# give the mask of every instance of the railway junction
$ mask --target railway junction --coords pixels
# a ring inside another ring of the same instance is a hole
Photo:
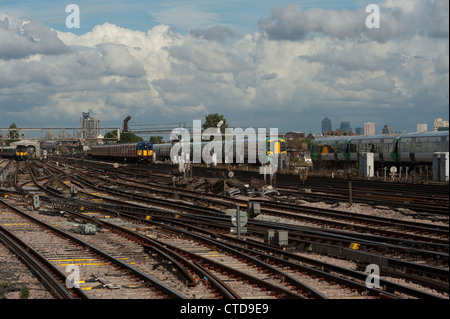
[[[301,180],[298,175],[277,174],[276,180],[266,180],[258,171],[213,169],[198,165],[192,168],[188,176],[179,171],[179,166],[160,163],[120,163],[72,157],[51,157],[46,160],[29,159],[25,161],[0,158],[0,246],[2,266],[0,292],[2,298],[18,298],[24,291],[34,299],[243,299],[448,299],[448,232],[448,183],[419,184],[352,179],[349,194],[349,179],[314,176]]]

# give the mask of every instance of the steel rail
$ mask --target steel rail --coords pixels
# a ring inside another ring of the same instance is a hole
[[[177,292],[144,273],[123,262],[116,258],[93,246],[65,232],[43,222],[27,214],[15,207],[6,202],[0,198],[0,202],[9,208],[13,210],[18,213],[24,217],[46,229],[47,229],[60,236],[67,239],[73,243],[86,248],[90,250],[95,254],[117,266],[128,271],[132,274],[144,281],[149,283],[169,296],[169,297],[177,299],[187,299]]]
[[[66,285],[67,275],[65,274],[57,267],[38,252],[0,225],[0,240],[12,251],[23,260],[22,261],[34,270],[35,274],[44,281],[59,298],[64,299],[90,299],[92,298],[81,289],[76,287],[69,289]]]
[[[145,244],[144,248],[149,251],[156,252],[160,258],[170,261],[173,267],[174,265],[185,279],[188,286],[194,286],[197,284],[196,280],[185,268],[191,268],[193,273],[195,273],[201,278],[206,278],[208,283],[214,287],[212,288],[217,290],[216,294],[228,299],[242,299],[239,295],[222,281],[210,272],[199,265],[197,265],[180,255],[175,253],[164,245],[150,238],[130,230],[124,227],[110,223],[105,221],[101,221],[93,217],[87,216],[64,208],[65,212],[94,224],[100,227],[105,227],[116,233],[141,245]],[[108,210],[114,214],[121,215],[119,212]]]
[[[334,249],[332,245],[322,244],[315,243],[310,241],[309,244],[314,246],[316,251],[319,252],[324,249],[329,252],[333,250],[334,254],[338,253],[342,254],[342,251],[346,251],[348,256],[353,256],[352,258],[359,256],[356,260],[385,260],[389,261],[393,258],[384,257],[379,255],[375,255],[359,251],[346,250],[345,248]],[[431,268],[425,265],[416,265],[414,264],[396,260],[392,260],[397,264],[401,262],[408,267],[412,265],[415,268],[421,268],[423,273],[429,273],[433,271],[440,271],[439,267],[432,270],[430,270]],[[431,281],[427,285],[432,285],[432,287],[436,287],[441,290],[446,288],[442,284]],[[347,237],[347,240],[353,240],[347,236],[337,235],[334,234],[334,237],[338,237],[343,238]],[[446,276],[446,274],[438,274],[439,277]],[[390,262],[384,262],[379,264],[386,265]],[[322,247],[318,251],[316,247]],[[285,227],[291,228],[291,226],[282,226]],[[179,203],[172,203],[176,205]],[[92,187],[96,187],[93,184]],[[279,227],[278,225],[274,227]],[[146,196],[140,196],[145,197]]]
[[[384,226],[399,228],[413,232],[420,231],[447,237],[445,240],[434,239],[443,243],[448,243],[448,228],[430,225],[422,225],[413,222],[397,221],[387,218],[366,215],[328,209],[321,209],[313,208],[301,205],[296,205],[281,203],[277,203],[261,201],[261,212],[269,214],[279,214],[291,219],[296,217],[286,213],[287,211],[295,213],[303,213],[315,216],[319,214],[346,220],[369,224],[374,223]],[[141,186],[131,186],[119,181],[113,181],[122,186],[155,191],[167,194],[171,196],[175,193],[179,196],[182,194],[187,194],[189,199],[195,199],[202,200],[205,198],[215,198],[207,201],[221,205],[225,205],[224,201],[231,202],[242,205],[246,205],[247,201],[236,199],[232,199],[228,197],[219,195],[203,194],[200,197],[197,192],[174,188],[167,186],[147,184],[145,187]],[[361,229],[365,233],[372,228],[359,225],[350,225],[347,223],[335,222],[318,218],[304,216],[313,222],[332,223],[341,228],[346,226]],[[398,232],[385,230],[381,229],[377,229],[378,232],[383,233],[386,237],[398,236]],[[415,234],[408,234],[403,236],[408,236],[417,240],[423,240],[423,237]],[[134,180],[121,177],[122,179],[134,182]],[[166,191],[158,190],[154,188],[166,189]]]

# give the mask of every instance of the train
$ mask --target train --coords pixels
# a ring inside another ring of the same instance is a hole
[[[319,138],[311,142],[311,158],[316,162],[321,161],[337,163],[350,162],[354,162],[358,161],[360,153],[368,152],[374,154],[374,161],[379,164],[404,164],[408,165],[424,163],[430,164],[433,160],[433,153],[438,152],[449,152],[449,131],[440,131],[436,132],[408,133],[394,135],[386,135],[344,136]]]
[[[24,160],[28,158],[28,151],[27,146],[23,145],[16,145],[14,146],[0,146],[0,157],[13,158],[17,159],[18,160]]]
[[[87,154],[95,159],[110,159],[124,161],[146,161],[148,162],[156,160],[170,160],[170,153],[173,146],[173,143],[159,144],[153,144],[149,142],[141,142],[137,143],[121,144],[99,145],[93,146]],[[278,137],[272,137],[264,140],[265,146],[264,154],[268,157],[268,161],[271,162],[275,153],[284,159],[286,158],[286,153],[287,149],[286,144],[286,140]],[[248,139],[243,142],[243,155],[238,157],[234,154],[233,159],[234,163],[248,163],[249,146],[251,151],[254,151],[257,158],[258,155],[257,148],[257,141],[252,141],[256,143],[249,143]],[[193,160],[192,156],[194,147],[196,147],[196,143],[190,143],[191,151],[191,160]],[[200,144],[201,150],[211,142],[202,142]],[[233,143],[233,150],[235,150],[235,140]],[[225,150],[225,140],[222,145]],[[225,163],[225,158],[222,158],[222,163]]]
[[[119,144],[103,145],[97,145],[92,147],[90,153],[91,156],[96,159],[110,159],[124,161],[151,161],[153,157],[153,144],[149,142],[140,142],[136,143]]]
[[[286,157],[287,149],[286,140],[278,137],[272,137],[264,139],[265,147],[264,154],[268,157],[269,163],[273,157],[274,153],[282,157]],[[247,139],[243,141],[243,152],[238,152],[241,154],[235,154],[239,151],[236,148],[236,141],[233,141],[233,163],[248,163],[248,154],[252,152],[258,158],[258,140]],[[167,160],[171,158],[170,153],[173,146],[170,142],[165,144],[154,144],[154,156],[159,160]],[[193,152],[198,146],[199,143],[202,153],[205,146],[212,142],[203,142],[195,143],[190,143],[190,160],[193,161]],[[222,143],[222,157],[220,162],[225,163],[225,140]]]

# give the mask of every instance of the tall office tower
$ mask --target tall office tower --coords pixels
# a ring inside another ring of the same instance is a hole
[[[437,130],[441,127],[449,127],[449,122],[447,121],[445,121],[441,118],[436,118],[434,121],[434,131],[439,131]]]
[[[364,135],[374,135],[375,133],[375,123],[367,122],[368,123],[364,123]]]
[[[327,117],[322,120],[322,134],[323,134],[332,130],[332,127],[331,120]]]
[[[358,127],[355,129],[355,133],[358,135],[364,135],[364,129],[360,127]]]
[[[423,124],[419,123],[421,124],[417,124],[417,133],[426,132],[427,132],[428,128],[427,130],[427,124]]]
[[[344,133],[348,133],[352,130],[350,126],[350,122],[346,121],[342,121],[340,124],[340,130],[344,132]]]
[[[81,128],[83,129],[82,134],[82,138],[97,138],[99,135],[99,119],[95,117],[91,117],[89,113],[82,112],[81,123]]]
[[[393,132],[392,126],[391,128],[389,125],[385,125],[382,130],[382,134],[392,134]]]

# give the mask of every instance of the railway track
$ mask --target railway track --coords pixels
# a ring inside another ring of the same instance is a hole
[[[420,241],[419,242],[411,240],[406,240],[410,235],[403,233],[398,233],[401,235],[397,238],[401,239],[394,242],[397,246],[400,242],[402,246],[406,244],[407,247],[400,247],[395,248],[393,246],[386,248],[386,246],[378,244],[373,245],[369,244],[369,250],[373,249],[372,247],[381,251],[389,250],[389,248],[394,248],[394,252],[394,256],[399,257],[398,253],[395,253],[395,249],[399,249],[403,252],[399,256],[404,256],[411,255],[413,261],[415,262],[417,257],[418,257],[424,260],[429,259],[435,259],[441,267],[443,262],[448,268],[448,245],[446,244],[446,240],[440,239],[436,239],[437,243],[429,243],[435,240],[425,237],[419,237]],[[363,246],[365,246],[369,242],[363,238],[361,239],[362,236],[353,232],[351,235],[361,238],[356,240],[362,241],[364,242]],[[391,232],[388,237],[380,237],[378,240],[382,242],[390,241],[389,237],[393,237]],[[445,235],[448,236],[448,231],[447,233],[443,227],[441,235]],[[338,244],[343,242],[341,239],[337,240],[333,240]],[[408,268],[418,268],[413,264],[408,266]],[[423,270],[422,273],[426,276],[428,275],[428,271]],[[445,277],[445,272],[437,277]],[[121,182],[121,189],[126,185]],[[430,231],[429,230],[428,226],[426,226],[426,232]],[[424,250],[425,245],[429,250]],[[136,188],[139,187],[135,185],[132,187]],[[395,259],[391,264],[396,263]],[[373,236],[369,239],[373,241]],[[414,249],[414,245],[416,245],[417,249]],[[286,213],[278,213],[282,215]],[[330,240],[328,236],[326,240]],[[355,240],[354,238],[347,240]],[[328,247],[325,251],[329,251]],[[176,193],[179,193],[178,189]],[[417,269],[413,270],[417,272]]]
[[[232,278],[236,277],[238,281],[242,278],[245,285],[251,283],[251,287],[243,290],[247,290],[247,297],[255,297],[254,288],[261,286],[262,293],[261,298],[265,297],[269,297],[273,295],[279,298],[292,298],[313,297],[324,298],[326,297],[318,293],[287,275],[278,270],[273,270],[279,278],[290,278],[291,283],[295,283],[295,287],[299,289],[302,293],[302,294],[293,293],[281,287],[262,281],[255,276],[250,275],[249,272],[252,269],[246,271],[242,270],[240,271],[236,270],[236,262],[230,262],[235,265],[232,267],[222,264],[215,264],[214,268],[216,272],[223,270],[220,272],[223,277],[227,273],[233,273]],[[189,254],[190,259],[196,260],[200,267],[207,268],[210,264],[215,262],[213,260],[205,261],[203,257],[198,254],[199,244],[195,244],[190,248],[198,252],[196,253],[183,251],[184,254]],[[172,246],[176,251],[180,251],[180,245]],[[241,291],[244,286],[243,286],[241,282],[235,287],[239,287]],[[216,281],[223,282],[224,278],[220,278]],[[245,266],[241,261],[241,268]],[[169,243],[165,242],[165,246],[169,245]],[[200,250],[204,250],[206,248],[200,248]],[[363,285],[364,291],[367,290]],[[271,268],[267,264],[266,267]],[[218,273],[214,276],[217,277]],[[173,242],[173,239],[169,240]]]
[[[84,270],[79,272],[79,281],[72,284],[75,288],[69,287],[69,293],[75,298],[93,298],[97,299],[114,298],[130,298],[184,298],[181,295],[161,284],[152,278],[134,269],[125,263],[97,248],[55,227],[50,225],[35,217],[16,208],[5,200],[0,199],[1,208],[4,212],[2,220],[2,233],[11,238],[26,249],[35,251],[35,258],[39,258],[42,264],[57,266],[48,271],[49,274],[55,271],[61,286],[67,285],[67,278],[71,276],[67,275],[68,267],[77,270]],[[131,290],[121,289],[117,294],[119,287],[127,287]],[[76,288],[77,283],[81,288]],[[89,295],[84,291],[89,290]]]
[[[305,205],[290,204],[286,204],[278,202],[260,201],[262,207],[261,212],[266,215],[277,216],[293,219],[297,219],[322,226],[326,224],[329,228],[346,229],[349,231],[358,231],[362,233],[370,233],[382,236],[413,240],[430,243],[428,249],[439,251],[443,249],[439,246],[433,248],[431,243],[442,244],[448,243],[448,227],[407,221],[395,221],[391,219],[328,209],[324,209],[312,208]],[[117,187],[122,189],[139,190],[142,195],[145,191],[157,193],[166,197],[174,197],[181,198],[193,202],[204,202],[207,206],[214,205],[221,207],[232,207],[236,205],[241,205],[245,209],[248,203],[246,200],[241,200],[219,195],[201,193],[160,185],[140,182],[135,179],[120,177],[124,182],[116,180],[112,181],[108,180],[106,184],[117,185]]]
[[[449,190],[447,185],[421,184],[364,180],[354,178],[352,182],[352,202],[364,203],[373,206],[380,205],[408,209],[426,214],[435,215],[433,214],[448,216],[449,202]],[[276,185],[281,191],[307,201],[323,201],[325,195],[327,202],[334,203],[339,201],[344,202],[349,202],[349,179],[339,178],[309,177],[302,183],[297,175],[277,174]],[[144,169],[145,175],[159,181],[170,182],[173,176],[172,171],[177,169],[177,165],[161,164],[137,167],[132,165],[125,165],[120,168],[129,174],[142,175]],[[211,169],[199,167],[193,167],[193,175],[197,177],[210,177],[227,176],[228,170],[219,168]],[[244,183],[251,184],[252,180],[262,178],[258,172],[250,171],[236,170],[233,175]],[[107,168],[107,163],[100,165],[94,161],[83,161],[93,167]],[[310,193],[303,192],[305,188],[310,189]],[[78,163],[74,159],[72,163]],[[113,172],[112,164],[110,164]]]
[[[159,211],[159,209],[153,208],[152,209],[143,207],[141,207],[148,204],[133,204],[138,201],[143,201],[143,198],[137,199],[140,197],[139,194],[130,194],[130,199],[134,198],[132,203],[128,200],[120,205],[118,201],[111,201],[110,205],[106,203],[113,197],[107,196],[100,196],[103,198],[98,197],[98,195],[93,195],[92,194],[94,192],[98,192],[99,190],[89,188],[95,184],[99,184],[89,181],[84,185],[79,184],[81,181],[75,181],[74,182],[72,178],[68,178],[68,174],[63,174],[59,170],[59,175],[54,173],[55,171],[51,172],[48,170],[45,176],[41,176],[40,183],[51,187],[46,189],[52,191],[58,191],[55,193],[60,195],[57,200],[55,198],[49,199],[49,204],[52,202],[59,201],[60,206],[64,201],[64,197],[67,196],[67,190],[62,190],[68,187],[68,185],[77,185],[72,183],[72,181],[85,188],[86,194],[91,194],[92,196],[97,196],[98,202],[91,202],[91,206],[88,208],[89,205],[86,205],[86,209],[92,210],[97,209],[109,209],[112,211],[122,208],[123,212],[122,211],[118,214],[124,216],[122,215],[127,214],[123,211],[131,211],[135,214],[140,215],[139,217],[144,219],[149,216],[152,221],[170,216],[173,218],[176,216],[182,216],[177,218],[179,222],[183,218],[183,222],[187,224],[188,222],[184,217],[190,216],[196,213],[198,214],[198,210],[200,210],[202,215],[204,219],[211,218],[225,218],[224,214],[219,214],[220,210],[216,208],[214,210],[210,207],[204,207],[200,209],[197,204],[187,204],[179,202],[176,204],[172,203],[168,204],[166,202],[166,209],[168,210]],[[226,279],[226,277],[219,277],[225,275],[221,274],[225,271],[225,272],[229,273],[230,269],[237,268],[232,266],[225,270],[219,270],[215,273],[211,273],[211,272],[216,270],[210,270],[210,278],[211,278],[210,283],[214,281],[218,287],[224,285],[219,285],[218,283],[232,280],[230,278]],[[223,252],[220,254],[210,253],[216,251],[212,246],[207,248],[203,248],[203,257],[202,254],[195,254],[201,256],[199,257],[205,258],[209,255],[214,255],[221,256],[225,261],[225,257]],[[195,250],[201,245],[198,243],[191,247],[187,244],[186,244],[181,254],[187,255],[196,253]],[[274,226],[276,225],[271,225],[265,224],[264,226],[255,224],[251,224],[252,232],[254,232],[256,235],[259,231],[259,235],[261,235],[262,228],[257,227],[261,227],[265,228]],[[188,243],[193,240],[191,235],[190,239],[185,239],[190,237],[185,235],[181,236],[187,238],[179,239],[180,235],[177,235],[177,240],[181,240],[179,245],[173,245],[173,250],[177,248],[181,250],[182,243]],[[210,267],[200,263],[201,258],[192,256],[192,260],[196,260],[196,267],[198,267],[196,271],[199,272],[198,268],[201,269],[206,270]],[[71,199],[72,204],[68,204],[66,200],[65,205],[73,205],[73,207],[77,206],[77,205],[81,204],[81,200],[76,197]],[[299,291],[304,289],[299,289],[299,286],[295,287],[295,285],[291,283],[289,284],[285,284],[290,288],[286,291],[294,290]],[[217,221],[212,221],[212,220],[208,222],[204,221],[205,225],[209,224],[209,227],[216,225],[216,226],[220,223]],[[222,291],[222,292],[218,294],[222,297],[229,297],[233,295],[232,291],[227,293]],[[307,296],[310,297],[316,293],[306,293],[306,296],[304,295],[304,291],[300,294],[293,292],[296,294],[295,297],[297,297],[297,295],[301,296],[306,297]],[[292,240],[296,241],[295,236],[295,231],[294,229],[290,230],[290,241],[292,235]],[[165,246],[170,245],[170,242],[164,242],[164,238],[160,238],[160,243],[158,244]],[[285,297],[289,295],[284,292],[283,294],[279,294],[275,293],[275,296],[280,296]],[[213,203],[213,201],[218,201],[218,199],[212,199],[207,199],[208,203]],[[323,291],[331,291],[334,289],[330,286]],[[321,295],[326,296],[326,293],[320,293],[314,296],[318,297]],[[238,297],[242,294],[245,295],[245,293],[241,292],[235,293]],[[127,192],[123,192],[123,186],[119,186],[122,190],[120,193],[123,195]],[[186,210],[185,212],[186,208],[192,209],[190,215]],[[189,262],[186,263],[186,261],[182,262],[180,261],[181,264],[189,265]],[[34,169],[34,173],[30,170],[31,175],[36,174],[36,169]],[[53,186],[50,186],[50,180],[53,180],[54,183]],[[286,227],[286,225],[279,224],[278,227]],[[155,243],[152,245],[146,245],[146,247],[154,247]],[[103,189],[102,192],[106,193],[109,189]],[[318,236],[316,239],[311,240],[310,243],[317,241]],[[161,190],[161,191],[170,193],[170,190]],[[306,278],[302,278],[299,282],[304,282]],[[344,298],[345,294],[341,294],[339,298]],[[356,295],[361,298],[361,291]],[[192,273],[193,271],[191,268],[187,266],[184,268],[189,268]],[[212,257],[212,262],[218,257]],[[259,278],[263,275],[258,275],[254,277]],[[327,239],[320,239],[322,240],[326,240],[330,241],[330,237]],[[285,269],[280,269],[280,271],[288,271]],[[257,285],[254,280],[253,281],[253,285]],[[114,196],[120,195],[116,192]],[[231,205],[230,202],[224,206]],[[197,220],[197,223],[200,224],[200,220]],[[322,237],[326,237],[322,232]],[[172,193],[176,190],[171,189]],[[274,289],[270,290],[273,294]],[[283,277],[288,278],[284,276],[279,276],[280,278]],[[331,294],[330,297],[336,297]],[[303,234],[304,236],[304,229],[302,229]],[[105,180],[103,180],[103,184],[105,184]],[[21,184],[25,186],[25,182]],[[136,185],[132,186],[132,187],[136,188]],[[75,202],[79,202],[76,206]],[[233,202],[232,204],[234,205],[237,203]],[[286,210],[286,208],[282,208],[282,210]],[[234,263],[230,261],[230,265]],[[235,290],[231,288],[229,291]],[[59,187],[54,185],[59,184]],[[153,186],[149,185],[152,187],[157,187],[153,185]],[[83,200],[87,203],[89,201]],[[168,213],[169,210],[172,213]],[[197,216],[191,218],[197,218]],[[211,217],[207,217],[208,214]],[[236,250],[236,247],[232,248]],[[293,274],[289,274],[290,277]],[[321,281],[324,281],[323,277]],[[185,196],[184,194],[180,197]],[[342,236],[341,234],[337,237]],[[41,188],[41,193],[43,190]],[[181,206],[176,206],[179,204]],[[162,227],[161,225],[157,227]],[[180,256],[176,258],[181,258]],[[248,269],[247,273],[250,271]],[[58,175],[58,178],[55,176]],[[152,206],[154,204],[150,204]],[[128,208],[125,206],[129,206]],[[359,284],[361,285],[361,281]],[[76,208],[79,209],[80,207]],[[336,234],[332,235],[335,236]],[[388,296],[389,294],[385,295]],[[202,199],[205,200],[205,198]]]
[[[316,278],[317,270],[309,269],[293,263],[284,268],[278,261],[276,266],[271,266],[275,257],[265,256],[268,262],[256,259],[248,253],[243,253],[222,243],[198,234],[168,225],[153,222],[146,219],[141,219],[142,224],[148,223],[159,228],[158,232],[160,239],[147,239],[150,230],[142,225],[135,227],[144,233],[140,235],[132,231],[127,227],[113,226],[109,225],[110,228],[125,234],[130,238],[136,238],[144,243],[144,248],[153,251],[155,247],[169,249],[168,253],[176,253],[188,258],[191,262],[182,261],[183,264],[195,263],[197,267],[209,272],[210,276],[216,281],[227,287],[227,291],[232,291],[232,295],[237,298],[332,298],[398,298],[394,295],[378,291],[369,291],[363,283],[356,283],[351,280],[328,275],[333,278],[325,281],[323,275]],[[315,286],[321,286],[325,293],[320,293],[303,282],[308,281]],[[135,221],[140,219],[131,216],[127,216]],[[166,231],[161,237],[162,229]],[[299,266],[303,272],[299,273]],[[168,233],[173,233],[172,237]],[[309,272],[313,272],[310,277]]]

